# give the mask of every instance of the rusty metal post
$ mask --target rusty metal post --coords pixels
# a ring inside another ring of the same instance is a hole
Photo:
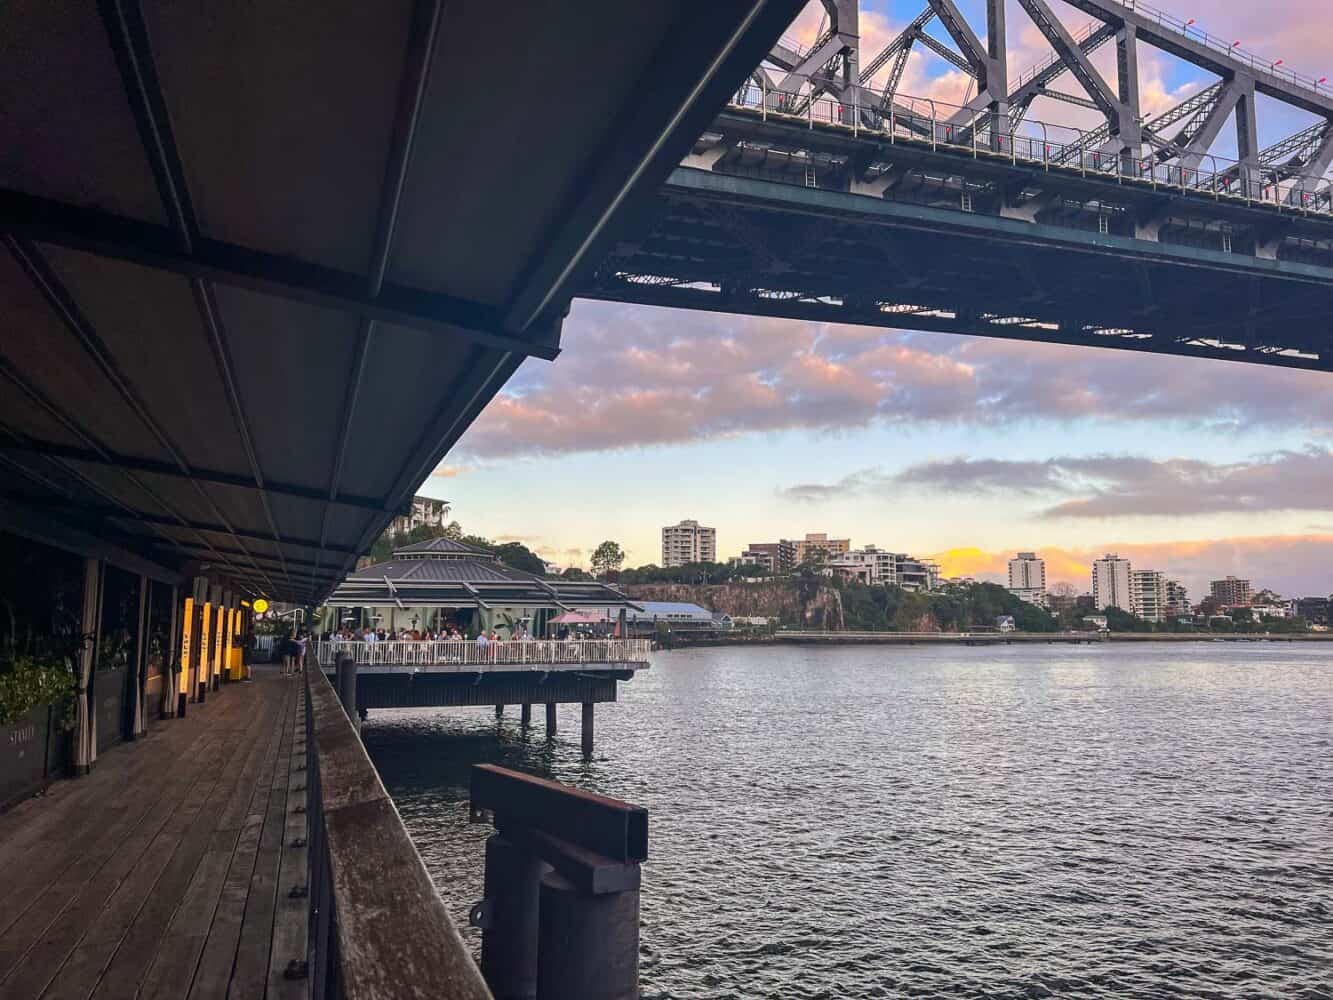
[[[353,657],[345,653],[339,653],[335,660],[336,681],[339,698],[354,729],[359,733],[360,729],[360,718],[358,713],[356,700],[357,666]],[[322,669],[317,664],[314,669]]]
[[[482,974],[497,1000],[535,1000],[537,988],[539,906],[541,880],[547,866],[537,857],[497,833],[487,839],[484,882],[485,896],[480,922],[483,928],[481,958]]]
[[[546,703],[545,708],[546,722],[545,720],[546,732],[546,736],[548,740],[553,740],[557,732],[557,707],[555,703]]]
[[[531,724],[531,703],[524,702],[521,706],[521,713],[520,722],[522,730],[527,730]]]
[[[537,987],[536,1000],[565,1000],[574,996],[583,1000],[638,1000],[638,974],[639,932],[639,890],[595,895],[583,893],[558,873],[549,872],[541,879]]]
[[[592,758],[594,745],[594,713],[595,705],[591,702],[583,702],[582,707],[582,753],[585,758]]]

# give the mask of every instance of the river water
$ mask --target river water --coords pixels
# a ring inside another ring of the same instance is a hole
[[[580,760],[577,707],[562,706],[561,735],[548,746],[537,709],[531,735],[521,737],[516,707],[498,728],[491,709],[372,712],[364,738],[429,867],[460,921],[481,892],[484,827],[466,824],[467,764],[486,761],[516,767],[645,805],[650,811],[650,845],[642,902],[641,979],[645,998],[1100,997],[1333,997],[1333,648],[1295,644],[1203,643],[1164,648],[1147,644],[940,649],[915,647],[706,649],[655,654],[652,668],[621,687],[621,702],[597,708],[597,753],[590,764]]]

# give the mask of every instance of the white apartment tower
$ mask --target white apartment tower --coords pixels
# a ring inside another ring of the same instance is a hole
[[[1020,552],[1008,564],[1008,590],[1023,601],[1045,608],[1048,604],[1045,561],[1032,552]]]
[[[1101,611],[1109,606],[1130,613],[1136,613],[1133,588],[1131,561],[1109,553],[1092,563],[1092,591],[1096,610]]]
[[[702,526],[696,520],[683,520],[678,525],[662,527],[662,566],[668,568],[703,562],[716,562],[716,532],[714,528]]]
[[[1131,572],[1132,590],[1135,612],[1138,616],[1149,622],[1163,622],[1167,618],[1169,603],[1169,595],[1168,582],[1162,572],[1153,570],[1144,570]]]

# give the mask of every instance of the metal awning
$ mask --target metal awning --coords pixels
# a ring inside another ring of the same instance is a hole
[[[702,5],[589,0],[576,5],[444,4],[439,0],[267,5],[129,0],[58,2],[0,5],[0,135],[0,500],[43,519],[46,535],[74,525],[175,572],[205,572],[243,591],[295,602],[317,601],[340,581],[525,357],[554,358],[573,280],[608,247],[802,5],[798,0],[724,0]]]

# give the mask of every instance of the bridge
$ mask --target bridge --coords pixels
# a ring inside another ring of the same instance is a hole
[[[1052,46],[1050,58],[1008,82],[1004,2],[989,0],[987,30],[975,32],[951,0],[934,0],[881,51],[861,51],[857,0],[826,0],[825,27],[809,48],[780,40],[668,178],[653,204],[578,290],[584,296],[673,307],[1104,347],[1321,370],[1333,366],[1333,342],[1322,320],[1333,306],[1333,189],[1325,175],[1333,158],[1333,86],[1242,50],[1140,2],[1078,0],[1093,22],[1072,34],[1041,0],[1022,0],[1023,10]],[[1213,78],[1178,106],[1144,117],[1137,69],[1141,44],[1164,50]],[[974,80],[976,96],[961,106],[898,91],[913,46],[925,48]],[[1260,149],[1255,94],[1270,97],[1316,122]],[[1033,104],[1100,116],[1101,125],[1082,128],[1032,117]],[[1116,52],[1117,78],[1105,80],[1089,57],[1104,46]],[[1216,147],[1228,120],[1234,120],[1236,159]],[[926,31],[936,21],[953,48]]]

